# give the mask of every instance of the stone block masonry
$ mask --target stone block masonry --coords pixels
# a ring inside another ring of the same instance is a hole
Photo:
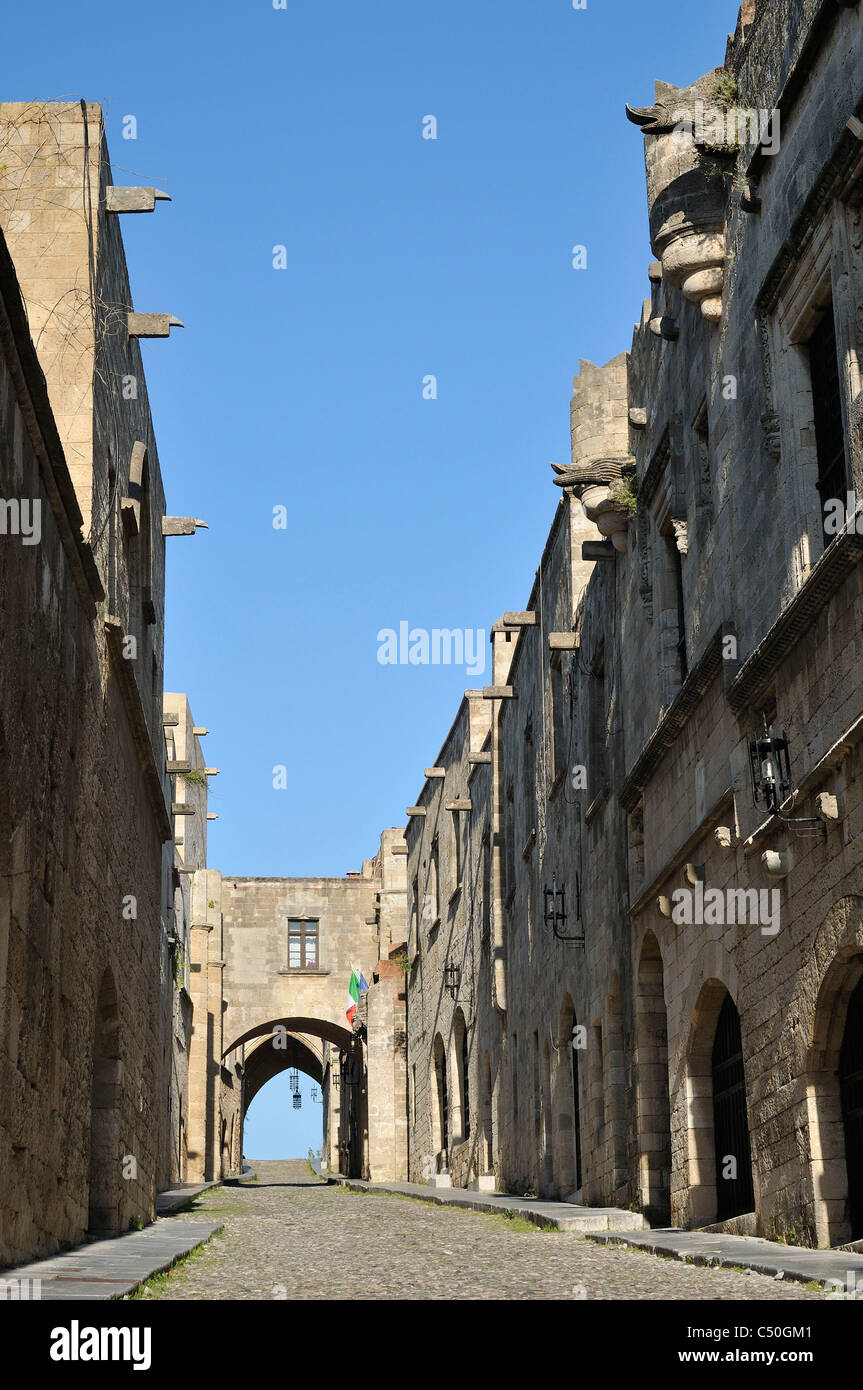
[[[469,693],[411,808],[407,829],[411,974],[407,988],[410,1178],[632,1209],[649,1220],[825,1247],[863,1236],[863,1099],[857,1079],[863,1047],[863,859],[858,788],[863,704],[860,540],[852,520],[840,535],[823,527],[828,499],[862,495],[863,243],[863,33],[853,6],[784,2],[744,5],[723,64],[684,90],[658,82],[653,103],[627,113],[644,132],[651,246],[647,298],[629,350],[601,366],[582,360],[572,399],[572,462],[552,465],[561,495],[529,601],[492,625],[493,683],[484,690],[491,722],[478,732]],[[779,113],[769,155],[755,140],[727,149],[680,133],[679,110],[698,102],[736,120],[735,107]],[[790,741],[791,779],[771,804],[754,804],[748,742],[765,721]],[[769,922],[707,913],[676,919],[670,906],[681,888],[699,902],[769,901]]]

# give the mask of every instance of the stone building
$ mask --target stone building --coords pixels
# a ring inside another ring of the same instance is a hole
[[[144,1001],[158,997],[166,947],[162,923],[165,846],[172,833],[166,806],[161,705],[161,611],[148,621],[144,605],[162,604],[163,550],[157,522],[164,506],[144,393],[128,418],[112,405],[101,383],[113,373],[105,334],[91,316],[86,272],[96,233],[80,215],[83,156],[72,186],[69,163],[51,158],[62,128],[36,110],[19,123],[19,109],[1,108],[0,133],[4,162],[3,223],[15,265],[4,245],[3,474],[7,522],[13,506],[32,509],[42,523],[36,545],[7,525],[2,541],[3,644],[20,659],[4,663],[2,725],[3,907],[0,928],[2,962],[2,1259],[16,1259],[89,1230],[116,1230],[152,1215],[157,1178],[169,1147],[160,1076],[148,1063],[161,1052],[158,1013]],[[104,249],[92,270],[105,305],[123,298],[123,265],[113,225],[104,224]],[[133,494],[128,471],[136,438],[148,454],[147,498]],[[98,121],[91,111],[69,143],[92,139],[99,159]],[[135,530],[124,529],[120,496],[134,512]],[[60,303],[75,315],[74,325],[53,313]],[[99,204],[99,163],[95,163],[93,208]],[[110,452],[96,441],[109,429],[114,436]],[[37,360],[30,335],[40,338],[41,355]]]
[[[184,1050],[191,1019],[177,986],[188,905],[173,840],[171,761],[189,750],[166,746],[162,698],[165,534],[192,534],[194,522],[168,517],[137,337],[167,330],[167,320],[133,313],[118,213],[154,207],[155,191],[114,188],[98,106],[0,105],[0,297],[0,472],[3,488],[0,546],[0,635],[6,657],[0,682],[0,1248],[3,1265],[80,1240],[86,1232],[116,1232],[153,1218],[156,1191],[184,1173]],[[203,848],[199,840],[191,852],[197,868]]]
[[[210,910],[218,932],[202,934],[200,948],[193,947],[192,959],[219,973],[213,981],[219,1008],[211,1033],[211,1112],[226,1118],[226,1086],[237,1095],[235,1136],[239,1145],[247,1108],[264,1083],[286,1069],[299,1068],[321,1085],[324,1166],[333,1171],[376,1179],[404,1177],[407,1163],[405,1075],[404,969],[400,968],[405,942],[405,844],[400,829],[384,830],[378,854],[345,878],[243,878],[209,872]],[[355,1020],[347,1018],[351,973],[356,968],[370,987],[361,994]],[[204,1176],[219,1175],[218,1155],[214,1153]],[[215,1084],[221,1066],[221,1088]]]
[[[648,290],[629,350],[602,366],[582,361],[572,400],[572,462],[554,467],[560,498],[526,609],[506,613],[493,627],[493,685],[466,697],[407,821],[411,972],[407,1000],[411,1176],[628,1207],[653,1223],[731,1229],[823,1246],[863,1237],[863,814],[860,791],[863,685],[860,575],[863,517],[854,514],[863,481],[863,32],[855,6],[815,0],[746,1],[721,65],[684,90],[657,83],[654,104],[627,110],[644,135],[651,251]]]

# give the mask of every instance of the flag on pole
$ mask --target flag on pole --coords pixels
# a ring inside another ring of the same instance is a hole
[[[350,1025],[353,1025],[357,1010],[357,1004],[359,996],[359,980],[355,969],[352,965],[350,980],[348,988],[348,1006],[346,1010],[346,1016]]]
[[[358,986],[360,993],[368,992],[369,986],[362,972],[360,970]]]

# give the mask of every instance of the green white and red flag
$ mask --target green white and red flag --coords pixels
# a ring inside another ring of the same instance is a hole
[[[352,966],[350,980],[348,988],[348,1006],[346,1010],[346,1016],[350,1025],[352,1025],[357,1011],[357,1005],[359,997],[359,981],[355,967]]]

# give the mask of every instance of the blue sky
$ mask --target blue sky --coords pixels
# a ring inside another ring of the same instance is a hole
[[[299,1072],[299,1088],[303,1103],[298,1111],[294,1109],[289,1072],[285,1071],[275,1076],[262,1087],[250,1104],[244,1125],[244,1148],[247,1161],[253,1165],[255,1160],[294,1157],[307,1158],[309,1149],[319,1151],[322,1143],[322,1118],[321,1087],[304,1074]],[[317,1099],[311,1098],[314,1089]]]
[[[5,98],[102,100],[116,182],[161,186],[174,201],[123,222],[136,309],[174,313],[187,327],[143,348],[169,512],[205,518],[211,529],[168,542],[166,688],[188,691],[197,721],[211,728],[206,757],[223,771],[211,784],[210,864],[229,874],[341,876],[375,853],[381,827],[402,824],[467,688],[490,682],[454,666],[380,665],[377,633],[387,627],[488,629],[505,609],[524,606],[558,497],[548,463],[569,457],[568,403],[580,356],[602,363],[628,345],[649,281],[642,136],[624,117],[624,103],[649,104],[655,77],[684,85],[722,62],[736,0],[593,0],[576,12],[568,0],[328,0],[248,0],[120,5],[112,0],[13,6],[4,18]],[[587,269],[572,269],[572,246],[587,246]],[[122,139],[124,116],[137,117],[137,140]],[[422,139],[424,116],[437,117],[437,140]],[[423,378],[437,377],[438,399],[423,400]],[[273,269],[273,247],[286,247],[286,270]],[[275,506],[287,507],[286,529],[272,528]],[[273,767],[286,767],[286,788],[273,789]]]
[[[210,530],[168,542],[166,688],[188,691],[196,719],[212,729],[206,756],[223,772],[214,780],[209,862],[226,872],[255,875],[342,875],[375,853],[380,827],[402,824],[467,688],[489,682],[454,666],[379,665],[377,632],[388,627],[487,629],[505,609],[524,606],[558,495],[548,463],[568,458],[568,399],[580,356],[601,362],[628,346],[649,282],[642,136],[624,117],[624,103],[648,104],[656,77],[683,84],[720,63],[738,9],[733,0],[593,0],[580,12],[567,0],[374,0],[288,0],[281,11],[269,0],[52,3],[13,7],[4,20],[5,94],[10,100],[81,96],[103,102],[116,181],[160,185],[174,201],[123,223],[136,309],[172,312],[187,326],[143,348],[169,511],[207,519]],[[587,246],[587,270],[572,269],[571,247]],[[422,139],[423,116],[437,117],[438,139]],[[423,400],[423,377],[437,376],[438,398]],[[137,119],[137,140],[122,139],[124,115]],[[273,530],[273,507],[288,507],[286,529]],[[287,269],[272,268],[276,245],[286,246]],[[272,788],[276,765],[286,767],[286,789]]]

